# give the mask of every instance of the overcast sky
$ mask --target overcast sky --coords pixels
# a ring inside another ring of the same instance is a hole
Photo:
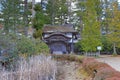
[[[117,1],[120,2],[120,0]]]
[[[36,0],[36,2],[40,2],[42,0]]]

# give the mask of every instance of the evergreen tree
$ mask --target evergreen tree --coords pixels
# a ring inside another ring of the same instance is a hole
[[[50,16],[50,23],[54,25],[55,24],[64,24],[66,16],[68,16],[68,7],[66,1],[67,0],[48,0],[47,11],[48,16]]]
[[[28,22],[29,24],[28,19],[29,12],[28,7],[28,0],[24,0],[23,3],[24,1],[24,10],[23,8],[24,12],[23,15],[23,19],[25,27],[28,27]]]
[[[22,20],[19,19],[23,18],[21,16],[21,11],[20,13],[21,8],[20,4],[20,0],[1,0],[0,2],[2,7],[1,12],[3,13],[2,16],[4,27],[4,29],[7,33],[10,29],[11,30],[15,32],[16,28],[20,25]]]
[[[78,23],[76,23],[77,25],[76,24],[77,29],[79,32],[80,33],[81,33],[84,27],[84,24],[83,19],[85,15],[86,7],[86,0],[80,0],[77,5],[78,11],[74,11],[76,12],[78,17],[80,17],[78,19]]]
[[[43,10],[42,6],[43,5],[39,3],[37,4],[36,4],[34,9],[36,14],[35,15],[33,19],[33,26],[36,30],[34,34],[33,34],[35,38],[38,38],[42,36],[42,29],[44,25],[45,24],[49,24],[50,23],[49,16],[45,14],[48,14]]]

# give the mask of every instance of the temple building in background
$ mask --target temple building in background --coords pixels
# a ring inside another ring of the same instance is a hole
[[[75,52],[74,51],[74,45],[78,40],[79,36],[78,38],[78,32],[74,30],[73,26],[69,24],[65,25],[58,25],[60,26],[56,25],[52,26],[53,25],[45,25],[43,29],[42,38],[45,43],[49,46],[50,50],[51,53],[56,54],[67,54]]]

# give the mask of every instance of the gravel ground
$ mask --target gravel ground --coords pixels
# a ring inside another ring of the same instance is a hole
[[[87,78],[86,77],[81,71],[80,73],[81,65],[78,63],[74,62],[60,61],[61,62],[57,62],[58,71],[57,78],[56,80],[91,80]]]
[[[106,63],[116,70],[119,71],[120,71],[120,56],[116,57],[106,56],[102,56],[101,58],[97,58],[98,61]]]

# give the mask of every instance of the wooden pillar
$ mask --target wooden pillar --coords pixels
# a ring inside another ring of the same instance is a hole
[[[71,52],[73,55],[74,51],[73,39],[74,38],[72,33],[72,39],[71,48]]]

